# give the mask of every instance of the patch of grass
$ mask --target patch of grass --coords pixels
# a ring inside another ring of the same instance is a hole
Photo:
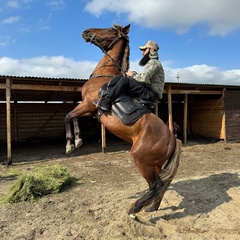
[[[73,184],[76,180],[72,177],[70,175],[67,171],[67,169],[62,167],[58,165],[52,165],[54,166],[40,167],[36,168],[26,173],[21,174],[16,181],[9,190],[9,192],[3,197],[2,201],[6,203],[16,203],[25,201],[29,201],[31,202],[36,200],[46,195],[59,193],[64,188]]]
[[[21,174],[22,172],[22,170],[20,169],[10,168],[6,168],[4,165],[4,167],[2,166],[0,174],[0,178],[9,177],[15,177]]]

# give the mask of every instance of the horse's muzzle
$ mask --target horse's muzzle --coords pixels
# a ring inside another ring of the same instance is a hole
[[[94,35],[88,30],[84,30],[86,31],[83,31],[82,35],[83,39],[87,42],[92,42],[95,36],[95,33]]]

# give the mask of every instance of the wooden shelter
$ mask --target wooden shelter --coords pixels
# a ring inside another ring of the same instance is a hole
[[[170,119],[169,122],[176,121],[181,127],[183,131],[183,142],[186,143],[188,136],[192,135],[218,139],[230,142],[240,142],[240,86],[223,85],[203,84],[175,83],[165,83],[165,94],[162,100],[163,103],[167,101],[168,108],[161,107],[161,102],[159,109],[165,109],[165,117],[161,115],[160,111],[159,116],[163,119]]]
[[[52,137],[60,137],[65,138],[65,130],[64,119],[66,114],[74,108],[81,99],[81,87],[87,81],[83,79],[53,78],[26,77],[6,76],[0,76],[0,148],[7,142],[7,155],[8,161],[11,161],[11,143],[26,140],[43,137],[47,138]],[[182,139],[185,144],[189,135],[196,135],[230,141],[240,142],[240,86],[204,84],[172,83],[166,82],[163,97],[158,104],[157,113],[162,120],[171,123],[175,121],[179,125],[182,130]]]

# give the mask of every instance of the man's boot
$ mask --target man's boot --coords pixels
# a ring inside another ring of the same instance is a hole
[[[98,108],[104,111],[110,111],[111,109],[112,103],[111,99],[107,96],[103,98],[102,98],[99,100],[93,100],[93,104],[97,107],[95,108]]]

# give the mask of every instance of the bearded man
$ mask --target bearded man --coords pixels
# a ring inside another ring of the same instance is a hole
[[[139,63],[140,66],[144,66],[144,72],[140,74],[134,71],[130,71],[130,70],[126,72],[127,77],[116,76],[109,81],[107,89],[109,93],[99,100],[94,100],[93,103],[98,108],[104,111],[109,111],[111,108],[113,102],[123,93],[125,93],[133,97],[150,101],[154,102],[158,99],[161,99],[164,88],[165,79],[164,72],[161,62],[159,61],[158,52],[159,48],[157,43],[150,40],[143,46],[138,47],[142,52],[143,56]]]

